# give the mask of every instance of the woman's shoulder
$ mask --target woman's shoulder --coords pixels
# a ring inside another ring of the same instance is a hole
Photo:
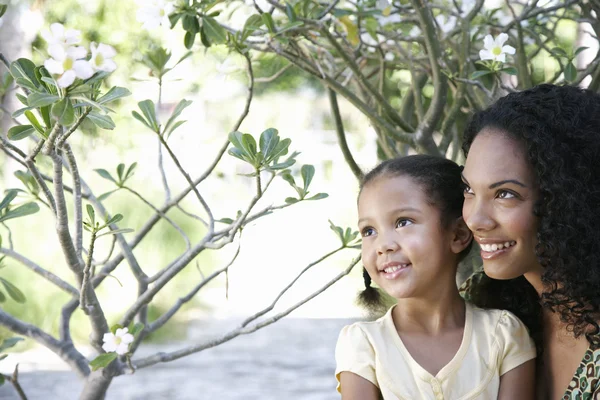
[[[580,398],[585,399],[594,394],[600,394],[600,343],[597,342],[590,345],[577,369],[564,396],[570,399]]]

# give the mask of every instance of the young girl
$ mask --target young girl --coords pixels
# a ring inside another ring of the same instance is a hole
[[[457,265],[469,249],[473,237],[462,219],[463,191],[460,167],[453,162],[442,158],[424,155],[416,155],[385,161],[364,177],[358,200],[359,230],[363,238],[362,251],[366,289],[360,296],[369,304],[380,303],[379,292],[371,286],[371,279],[397,302],[384,316],[373,322],[360,322],[344,327],[340,334],[336,349],[338,389],[344,400],[403,400],[436,399],[456,400],[479,399],[525,400],[534,398],[535,347],[524,324],[508,311],[479,309],[465,302],[459,294],[456,284]]]

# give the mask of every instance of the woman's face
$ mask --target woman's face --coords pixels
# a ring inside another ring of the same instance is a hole
[[[535,252],[537,241],[538,218],[533,213],[533,208],[538,196],[538,188],[534,172],[528,161],[524,146],[501,131],[485,127],[472,142],[462,175],[466,185],[463,212],[464,219],[479,245],[486,275],[498,279],[511,279],[540,269]]]

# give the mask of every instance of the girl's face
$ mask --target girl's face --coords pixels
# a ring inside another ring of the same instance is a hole
[[[481,255],[485,272],[488,276],[498,279],[511,279],[540,269],[535,253],[536,239],[539,218],[533,215],[534,204],[538,198],[538,188],[533,170],[529,164],[524,146],[500,131],[484,128],[474,140],[468,154],[463,173],[464,180],[466,185],[463,212],[464,219],[481,248]]]
[[[358,201],[359,228],[362,238],[362,261],[373,281],[388,294],[397,299],[413,297],[428,297],[442,285],[455,285],[457,255],[470,243],[470,235],[463,222],[463,234],[467,237],[457,241],[455,228],[444,229],[441,224],[440,211],[434,206],[429,204],[421,186],[408,176],[381,176],[370,182],[363,188]],[[451,225],[458,226],[460,221]]]

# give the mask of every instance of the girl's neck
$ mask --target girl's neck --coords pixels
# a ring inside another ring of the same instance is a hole
[[[442,293],[432,290],[431,296],[427,298],[416,297],[398,300],[397,306],[393,310],[393,317],[396,328],[399,332],[418,332],[426,334],[435,335],[450,329],[463,328],[465,321],[465,303],[455,287]]]

